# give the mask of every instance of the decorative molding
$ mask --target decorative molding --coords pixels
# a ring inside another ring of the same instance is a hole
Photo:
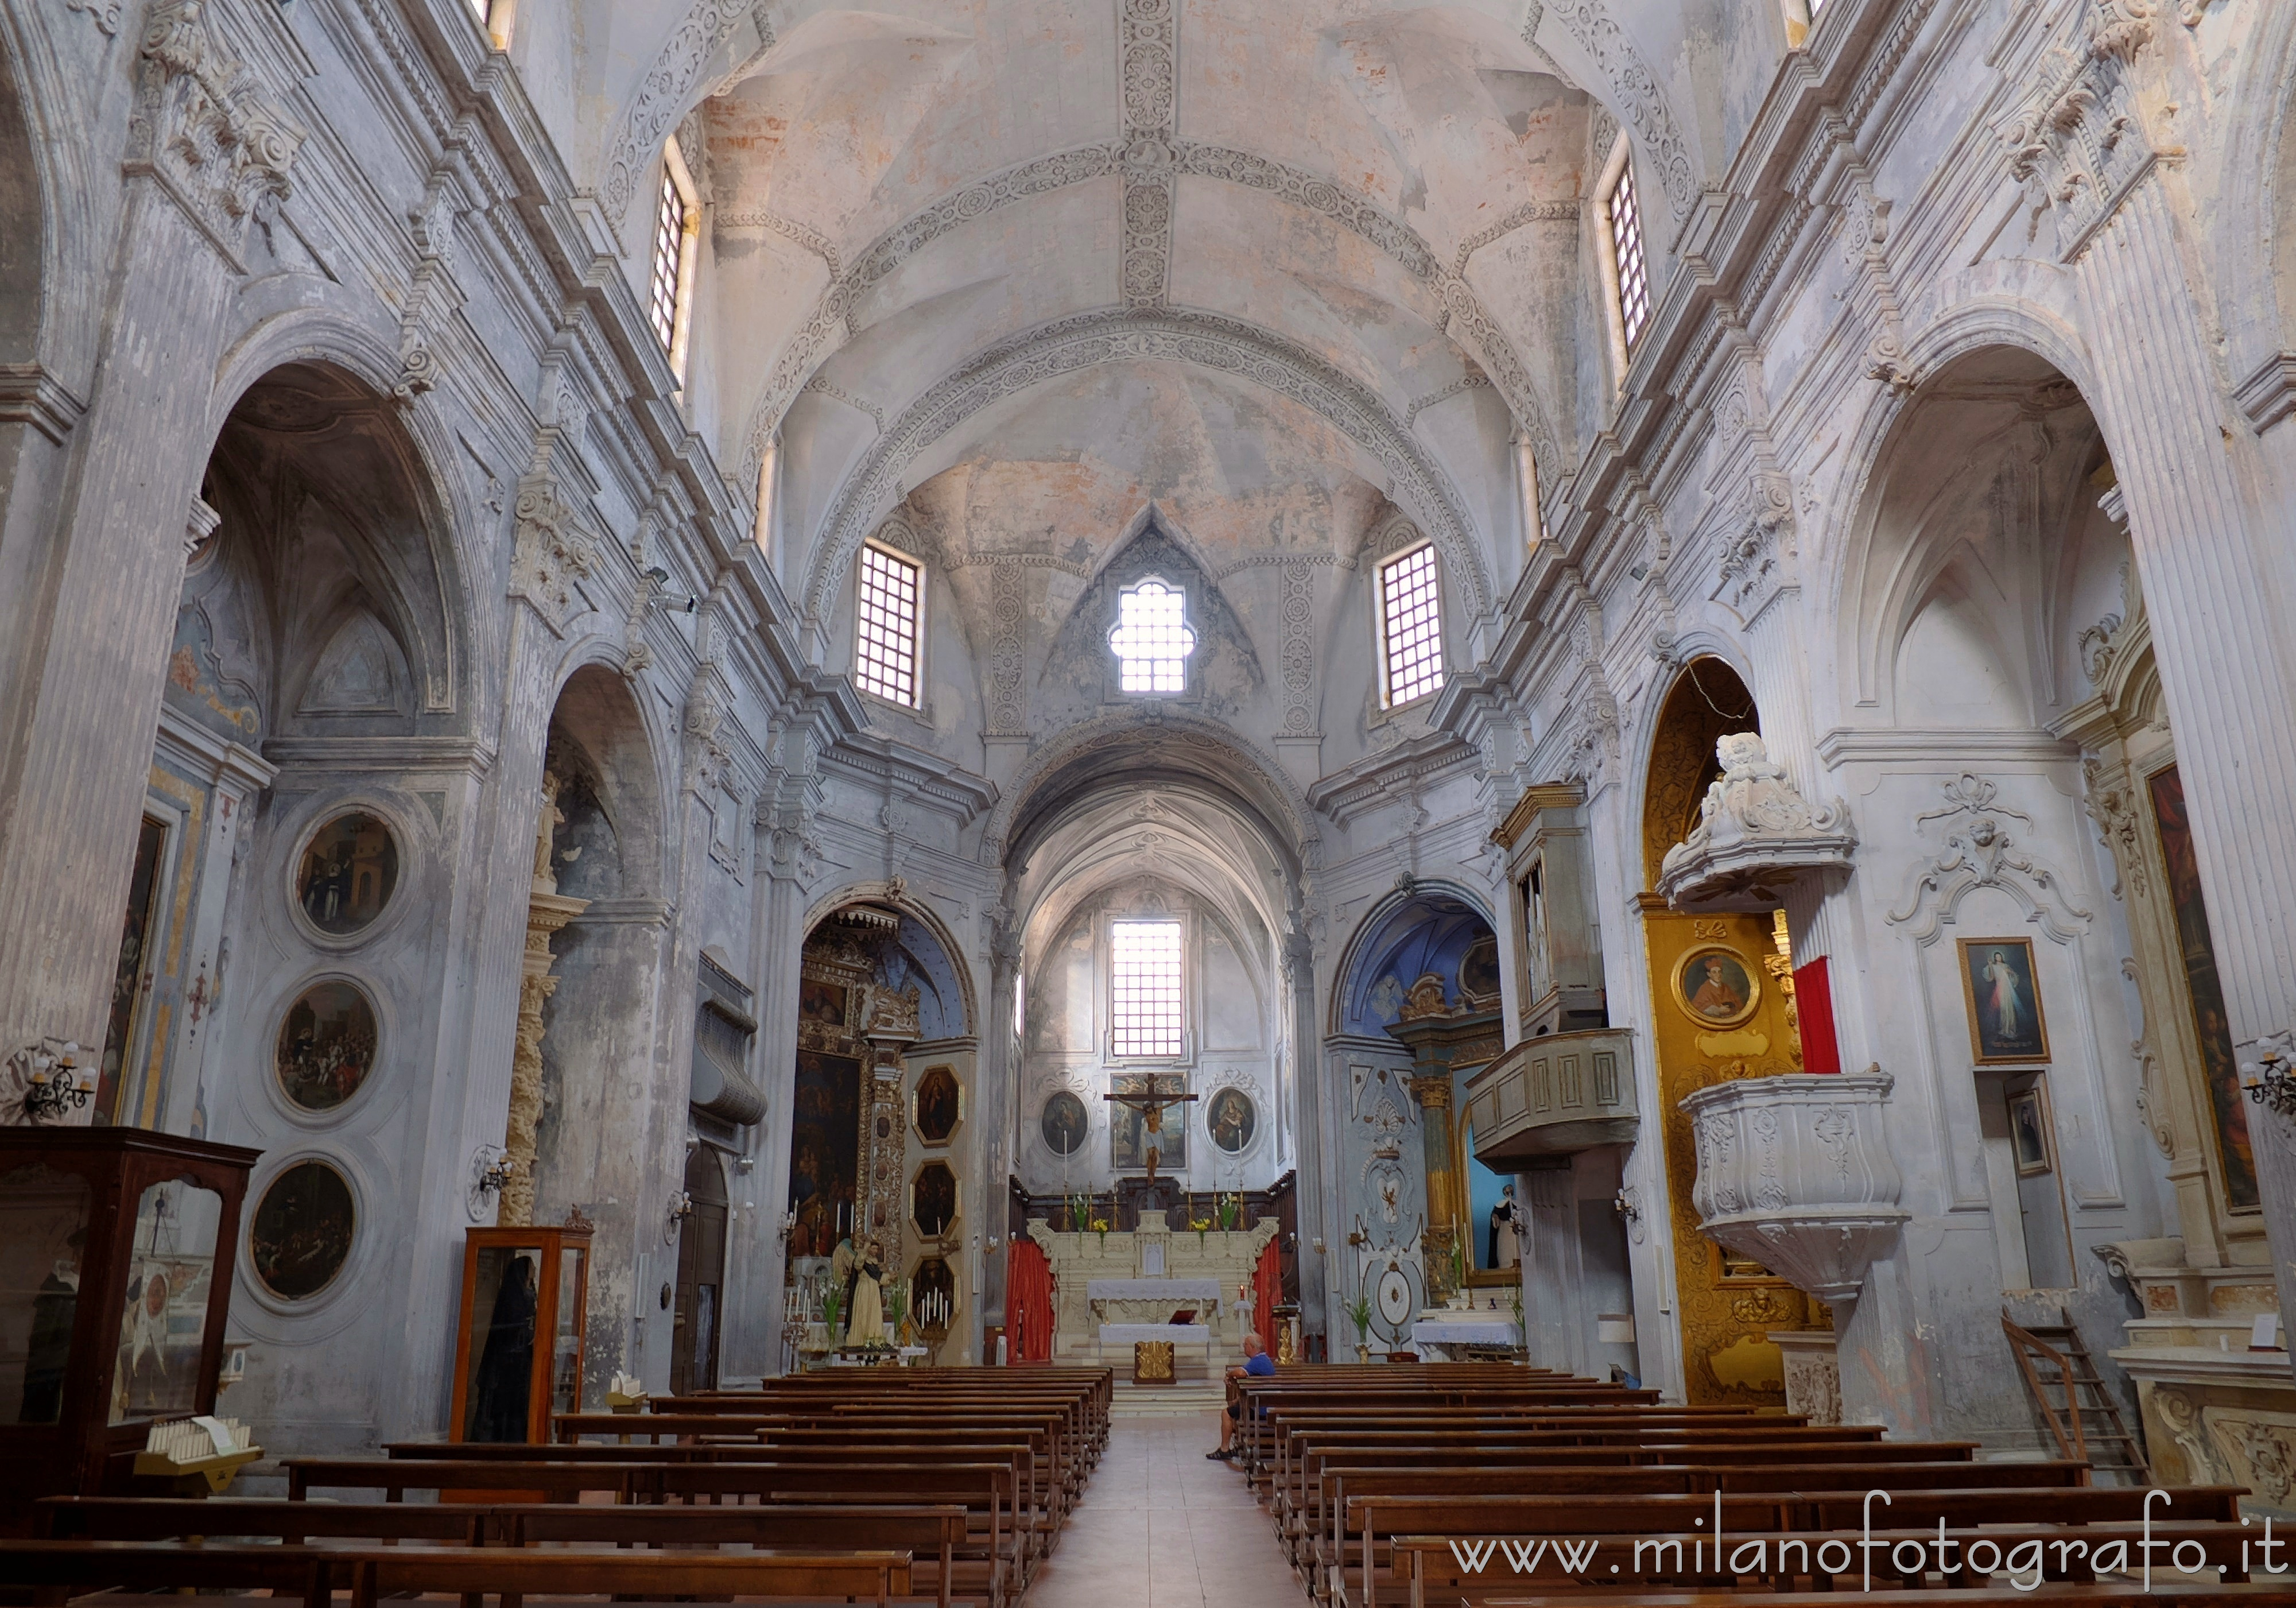
[[[1738,532],[1727,544],[1718,569],[1718,584],[1711,595],[1750,623],[1781,595],[1799,589],[1794,563],[1798,556],[1790,481],[1781,474],[1758,472],[1752,477]]]
[[[119,30],[124,9],[124,0],[64,0],[66,9],[77,12],[86,12],[102,33],[108,37],[116,37]]]
[[[577,582],[595,571],[597,553],[595,541],[579,527],[575,509],[563,499],[555,482],[545,473],[523,476],[518,486],[514,511],[515,528],[511,595],[526,598],[554,632],[562,634],[566,621],[576,612]]]
[[[1546,9],[1558,19],[1597,67],[1611,89],[1616,111],[1632,124],[1636,136],[1656,170],[1677,220],[1686,216],[1697,194],[1697,179],[1691,164],[1687,146],[1669,107],[1660,79],[1598,0],[1552,0]]]
[[[1470,259],[1482,248],[1533,222],[1568,222],[1577,226],[1584,212],[1584,202],[1573,199],[1527,202],[1515,208],[1497,220],[1465,238],[1456,250],[1451,271],[1454,276],[1464,276]]]
[[[1915,866],[1899,907],[1886,913],[1888,923],[1904,924],[1925,914],[1926,919],[1909,931],[1917,942],[1931,942],[1969,892],[1979,887],[1997,888],[2018,901],[2030,921],[2038,922],[2057,942],[2070,941],[2081,929],[2064,923],[2045,896],[2054,894],[2066,915],[2084,924],[2092,919],[2091,913],[2071,905],[2056,874],[2029,855],[2018,853],[2001,817],[2012,817],[2032,828],[2032,817],[2000,801],[1996,783],[1966,772],[1943,783],[1944,807],[1918,814],[1912,824],[1915,831],[1931,820],[1953,822],[1941,848],[1929,861]]]
[[[1281,731],[1286,736],[1305,736],[1315,729],[1314,587],[1316,566],[1302,563],[1287,563],[1283,568],[1280,611],[1281,641],[1279,660],[1282,693]]]
[[[996,736],[1027,736],[1027,705],[1025,682],[1026,578],[1022,565],[998,564],[989,573],[990,621],[988,735]]]
[[[1121,0],[1119,49],[1125,134],[1122,160],[1120,288],[1125,305],[1136,308],[1161,308],[1168,298],[1175,201],[1177,79],[1177,20],[1175,0]]]
[[[1697,825],[1663,857],[1656,890],[1675,910],[1768,910],[1782,903],[1782,889],[1790,882],[1849,869],[1857,841],[1843,801],[1814,808],[1768,754],[1759,734],[1742,733],[1722,735],[1716,745],[1723,773],[1707,790]]]
[[[2030,207],[2027,240],[2036,238],[2041,218],[2053,209],[2058,211],[2057,250],[2062,261],[2077,259],[2160,156],[2182,157],[2181,149],[2156,152],[2147,132],[2128,70],[2153,33],[2150,0],[2095,0],[2094,4],[2067,8],[2055,37],[2043,50],[2015,96],[2017,110],[2001,128],[2010,176],[2026,187]]]
[[[839,255],[833,243],[808,225],[761,208],[717,212],[713,217],[713,232],[719,233],[758,227],[782,236],[823,259],[832,279],[843,273]]]
[[[1894,1079],[1875,1067],[1865,1072],[1815,1078],[1802,1073],[1729,1079],[1693,1091],[1680,1101],[1692,1123],[1698,1167],[1692,1196],[1701,1231],[1834,1307],[1839,1320],[1861,1292],[1869,1266],[1890,1251],[1909,1214],[1898,1204],[1902,1181],[1884,1135],[1882,1112]]]
[[[57,445],[63,445],[70,432],[88,406],[37,362],[0,365],[0,423],[28,423]]]
[[[1472,369],[1458,380],[1435,391],[1414,399],[1407,406],[1404,421],[1406,429],[1414,427],[1417,417],[1426,410],[1453,398],[1472,390],[1490,388],[1492,383],[1488,377],[1479,370]]]
[[[206,0],[155,0],[147,14],[139,52],[142,62],[130,144],[130,171],[147,171],[160,183],[231,257],[236,258],[249,217],[266,223],[293,190],[288,174],[306,135],[247,67],[226,51],[205,19]]]
[[[751,19],[767,48],[775,42],[765,0],[697,0],[658,56],[622,119],[608,160],[602,198],[608,220],[618,228],[626,217],[642,176],[648,172],[665,138],[685,114],[702,70],[745,17]]]
[[[2263,432],[2296,410],[2296,352],[2282,350],[2267,358],[2234,389],[2234,401],[2257,431]]]
[[[1462,500],[1443,468],[1422,450],[1382,398],[1338,368],[1281,337],[1241,321],[1210,314],[1176,310],[1105,309],[1066,317],[996,343],[948,374],[918,398],[849,472],[823,520],[812,577],[805,595],[804,613],[816,625],[828,617],[837,587],[879,505],[898,495],[900,473],[919,453],[980,409],[1044,381],[1113,361],[1158,360],[1187,363],[1249,378],[1311,409],[1374,455],[1394,478],[1390,496],[1423,520],[1445,559],[1448,582],[1460,590],[1471,619],[1488,616],[1491,595]]]
[[[817,373],[805,383],[804,390],[828,397],[865,414],[873,422],[876,434],[882,438],[885,429],[885,417],[882,408],[833,384]]]

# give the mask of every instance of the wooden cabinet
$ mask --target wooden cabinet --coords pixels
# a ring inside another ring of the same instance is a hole
[[[258,1152],[129,1128],[0,1129],[0,1531],[29,1524],[32,1499],[52,1494],[127,1494],[152,1424],[214,1412],[245,1188]]]
[[[461,1294],[450,1437],[455,1441],[545,1443],[551,1439],[551,1415],[580,1410],[591,1229],[586,1227],[476,1227],[468,1231]]]

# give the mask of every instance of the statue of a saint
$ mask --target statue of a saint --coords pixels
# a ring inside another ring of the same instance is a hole
[[[844,1343],[850,1346],[871,1346],[886,1344],[882,1289],[883,1272],[882,1250],[873,1240],[864,1240],[857,1248],[851,1239],[840,1241],[832,1259],[832,1275],[843,1283],[846,1293],[844,1309],[847,1317]]]

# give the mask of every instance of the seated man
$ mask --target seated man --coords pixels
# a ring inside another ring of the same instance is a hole
[[[1227,1369],[1226,1377],[1232,1381],[1246,1376],[1263,1377],[1273,1375],[1276,1371],[1273,1359],[1267,1355],[1264,1341],[1257,1333],[1245,1334],[1242,1343],[1246,1360],[1242,1366]],[[1232,1460],[1235,1454],[1231,1442],[1242,1412],[1241,1401],[1231,1384],[1226,1416],[1222,1423],[1219,1447],[1205,1456],[1210,1460]]]

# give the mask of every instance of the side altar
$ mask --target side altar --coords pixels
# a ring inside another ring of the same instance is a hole
[[[1040,1218],[1028,1222],[1028,1233],[1047,1256],[1054,1283],[1054,1361],[1129,1366],[1133,1339],[1160,1338],[1174,1312],[1193,1308],[1204,1332],[1201,1342],[1209,1374],[1242,1360],[1242,1336],[1268,1321],[1266,1314],[1247,1315],[1239,1296],[1279,1226],[1272,1217],[1235,1231],[1175,1229],[1145,1217],[1136,1228],[1105,1233],[1054,1231]],[[1182,1366],[1193,1363],[1194,1345],[1178,1347]],[[1103,1349],[1103,1327],[1114,1336]]]

